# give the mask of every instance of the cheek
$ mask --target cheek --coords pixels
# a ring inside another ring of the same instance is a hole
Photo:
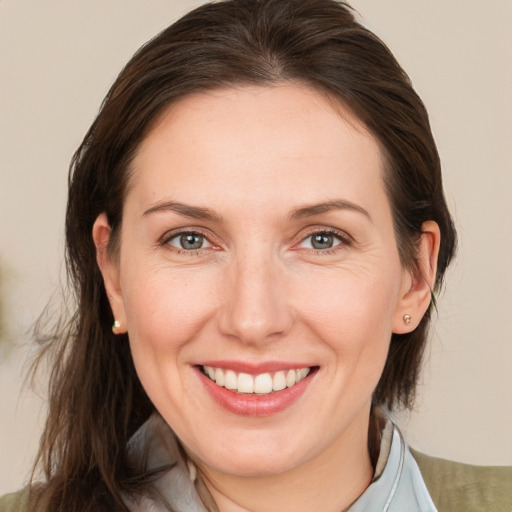
[[[392,333],[393,315],[399,295],[401,273],[399,267],[392,267],[372,274],[361,272],[339,272],[323,278],[318,277],[308,287],[308,292],[301,295],[303,299],[300,308],[304,313],[303,317],[309,328],[328,348],[323,364],[331,376],[333,389],[340,389],[340,394],[331,406],[333,415],[347,407],[368,402],[381,376],[387,357]]]
[[[132,264],[129,271],[124,274],[124,285],[123,294],[125,303],[126,319],[132,355],[138,376],[151,401],[166,418],[176,420],[175,415],[187,400],[188,392],[186,381],[187,364],[194,349],[195,341],[211,316],[213,300],[207,285],[209,278],[197,272],[175,271],[162,267],[148,268],[148,265]],[[144,272],[138,272],[137,268],[145,268]]]
[[[164,267],[157,267],[143,273],[134,273],[128,274],[123,292],[126,310],[128,331],[130,335],[145,343],[149,343],[156,349],[178,347],[191,339],[210,314],[213,301],[211,292],[214,282],[208,275],[190,271],[173,271]]]
[[[300,307],[304,312],[310,324],[314,325],[324,333],[326,338],[335,343],[341,343],[349,349],[374,342],[378,343],[383,339],[387,340],[391,337],[393,314],[398,297],[399,285],[399,277],[394,279],[385,275],[371,278],[345,272],[340,272],[336,275],[326,276],[322,279],[315,279],[308,287],[307,293],[301,293],[302,303]],[[396,273],[390,272],[390,277]]]

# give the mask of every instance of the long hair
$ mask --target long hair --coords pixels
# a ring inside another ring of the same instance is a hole
[[[43,345],[43,353],[52,354],[49,410],[38,459],[47,480],[39,494],[39,510],[56,512],[112,510],[127,510],[122,497],[141,491],[143,483],[128,462],[127,441],[153,411],[153,406],[141,386],[132,361],[127,336],[115,337],[110,329],[113,321],[91,235],[93,222],[104,211],[112,229],[109,250],[114,259],[118,249],[123,203],[129,183],[129,165],[143,139],[166,107],[181,97],[202,91],[241,84],[264,85],[294,80],[330,94],[355,114],[378,140],[385,158],[385,186],[390,201],[401,264],[414,270],[416,249],[423,222],[434,219],[441,229],[441,244],[435,288],[439,288],[455,248],[455,233],[443,194],[439,156],[430,129],[427,112],[406,75],[384,43],[357,22],[348,4],[331,0],[228,0],[208,4],[191,12],[143,46],[122,71],[105,98],[100,111],[71,162],[66,223],[66,260],[74,310],[64,327]],[[410,406],[413,400],[430,318],[430,310],[413,333],[392,336],[388,359],[374,395],[374,404]]]

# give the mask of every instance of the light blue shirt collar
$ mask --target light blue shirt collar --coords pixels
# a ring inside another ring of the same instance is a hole
[[[383,472],[371,484],[349,509],[348,512],[438,512],[429,494],[418,467],[398,428],[393,424],[392,440],[388,457]]]

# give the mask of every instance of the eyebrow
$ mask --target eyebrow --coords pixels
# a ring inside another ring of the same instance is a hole
[[[367,217],[370,221],[372,220],[369,213],[363,208],[349,201],[343,200],[333,200],[325,202],[298,208],[292,211],[290,215],[290,219],[297,220],[329,212],[335,210],[348,210],[360,213]]]
[[[191,218],[200,220],[204,220],[218,223],[222,222],[222,217],[217,214],[212,210],[208,208],[193,206],[173,201],[165,201],[157,204],[144,211],[143,216],[145,216],[156,212],[169,211]]]
[[[165,201],[155,205],[144,211],[143,216],[162,211],[170,211],[190,218],[220,223],[223,221],[222,217],[209,208],[193,206],[174,201]],[[298,220],[309,217],[336,210],[348,210],[357,212],[362,214],[372,221],[369,213],[363,208],[349,201],[343,200],[334,200],[330,201],[302,207],[293,210],[288,217],[292,220]]]

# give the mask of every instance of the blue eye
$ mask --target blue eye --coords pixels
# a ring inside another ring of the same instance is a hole
[[[331,249],[341,244],[343,241],[341,237],[330,232],[316,232],[303,239],[299,245],[303,248],[318,250],[326,250]]]
[[[211,246],[210,242],[202,235],[200,233],[192,232],[183,232],[185,233],[180,233],[170,238],[167,243],[172,246],[185,251],[190,251],[203,249]]]

